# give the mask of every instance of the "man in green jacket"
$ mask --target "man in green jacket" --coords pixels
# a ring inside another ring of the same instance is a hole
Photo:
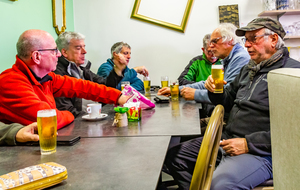
[[[38,141],[39,139],[39,137],[37,133],[37,123],[35,122],[27,126],[23,126],[23,125],[17,123],[7,124],[0,122],[0,145],[17,145],[17,142],[21,142],[34,141]],[[35,132],[36,130],[36,134]]]
[[[190,84],[201,81],[205,81],[211,73],[211,65],[214,64],[221,64],[219,60],[213,55],[210,49],[209,43],[211,34],[206,34],[203,39],[203,47],[201,48],[203,52],[203,54],[193,58],[185,68],[184,70],[178,78],[179,84],[179,85],[183,85]]]

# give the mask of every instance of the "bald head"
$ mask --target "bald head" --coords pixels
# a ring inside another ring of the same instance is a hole
[[[57,61],[61,54],[57,49],[56,44],[52,36],[47,32],[42,30],[38,30],[32,29],[33,30],[28,30],[21,34],[17,43],[17,50],[18,56],[37,76],[41,78],[48,74],[56,69]]]
[[[17,46],[17,55],[22,59],[26,59],[30,56],[32,51],[35,51],[39,49],[43,49],[43,46],[50,40],[54,41],[53,37],[47,32],[42,30],[33,29],[23,32],[20,36],[16,46]]]

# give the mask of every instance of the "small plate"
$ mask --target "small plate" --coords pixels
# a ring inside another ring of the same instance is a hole
[[[98,117],[91,117],[88,115],[86,115],[82,116],[83,119],[91,121],[95,121],[103,119],[107,117],[109,115],[107,114],[102,114]]]

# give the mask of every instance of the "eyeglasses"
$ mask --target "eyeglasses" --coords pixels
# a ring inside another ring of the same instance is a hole
[[[213,54],[212,50],[209,50],[205,49],[208,54],[212,55]]]
[[[256,43],[257,39],[257,38],[265,36],[269,36],[271,34],[261,34],[263,35],[251,36],[249,38],[243,37],[245,38],[242,38],[243,43],[245,44],[247,41],[251,44],[252,44]]]
[[[216,45],[221,38],[222,38],[224,37],[221,37],[217,38],[210,40],[210,44]]]
[[[55,51],[56,56],[57,55],[59,51],[56,47],[55,49],[41,49],[36,51]]]

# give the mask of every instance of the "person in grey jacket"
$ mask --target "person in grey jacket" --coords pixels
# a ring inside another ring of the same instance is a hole
[[[37,133],[37,124],[36,122],[31,124],[27,126],[23,126],[23,125],[17,123],[7,124],[0,122],[0,145],[17,145],[18,142],[23,143],[23,142],[32,141],[38,141],[39,139],[39,137]]]
[[[75,77],[75,78],[87,80],[115,88],[122,79],[123,77],[118,75],[113,68],[106,79],[97,75],[90,70],[91,62],[84,58],[87,52],[85,48],[85,38],[82,34],[74,32],[67,31],[59,35],[56,41],[57,47],[61,52],[62,56],[58,58],[58,63],[56,69],[54,73],[64,76],[65,75]],[[86,105],[87,101],[83,101],[81,98],[73,97],[75,98],[57,97],[55,99],[57,109],[62,110],[68,110],[76,117],[85,113],[86,113],[83,109]]]
[[[210,42],[210,46],[214,45],[214,48],[212,50],[214,56],[220,58],[224,68],[224,80],[227,81],[227,85],[231,84],[230,83],[240,71],[243,66],[248,63],[250,57],[248,54],[240,44],[242,40],[236,36],[235,33],[236,28],[233,24],[227,23],[223,23],[218,26],[212,33]],[[182,98],[183,96],[187,100],[194,100],[198,102],[207,103],[211,103],[208,97],[208,90],[204,87],[205,81],[200,81],[195,83],[191,84],[184,85],[179,87]],[[158,93],[160,95],[166,95],[170,94],[170,88],[166,87],[159,90]],[[216,38],[216,36],[221,36],[220,38]]]
[[[289,57],[289,53],[283,42],[285,32],[279,21],[268,18],[257,18],[252,21],[246,26],[236,30],[237,36],[245,36],[245,45],[251,58],[248,64],[243,67],[238,75],[229,85],[225,87],[224,92],[219,94],[213,93],[215,88],[214,81],[210,75],[206,81],[205,86],[209,91],[208,95],[213,105],[222,104],[226,111],[230,111],[228,122],[222,133],[222,139],[219,150],[221,160],[214,172],[210,190],[214,190],[245,189],[250,190],[267,180],[273,178],[270,127],[270,122],[267,75],[269,71],[280,68],[300,68],[300,62]],[[198,153],[201,145],[202,137],[183,143],[169,150],[166,160],[166,164],[172,175],[178,182],[180,189],[189,189],[189,187]],[[221,39],[221,36],[217,37]]]

